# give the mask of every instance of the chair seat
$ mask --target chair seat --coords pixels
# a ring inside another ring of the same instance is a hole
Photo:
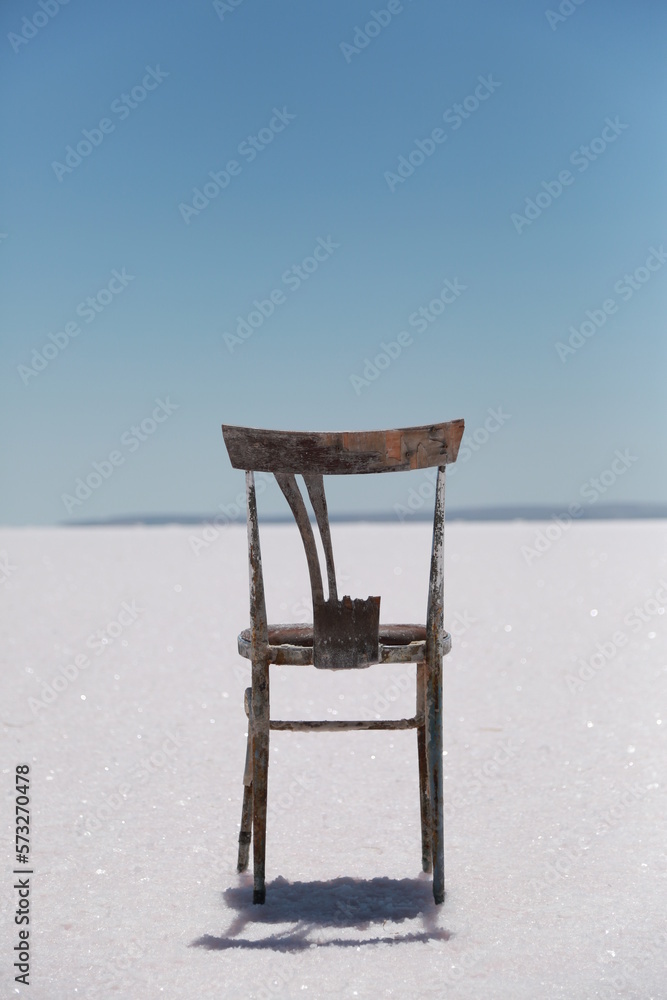
[[[311,665],[313,661],[313,640],[314,628],[312,623],[268,624],[269,662],[277,664],[302,665]],[[425,659],[426,629],[424,625],[416,624],[388,624],[379,626],[379,663],[419,662]],[[238,637],[238,652],[246,658],[251,660],[251,629],[242,630]],[[451,646],[451,636],[444,632],[442,655],[449,653]]]

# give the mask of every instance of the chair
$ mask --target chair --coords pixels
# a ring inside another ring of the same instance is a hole
[[[271,730],[322,731],[417,729],[423,871],[432,872],[435,903],[444,902],[443,790],[442,771],[442,658],[451,648],[451,637],[444,629],[443,600],[443,553],[445,465],[455,462],[464,428],[463,419],[429,426],[383,431],[328,433],[288,432],[223,425],[222,430],[232,467],[245,470],[250,588],[250,626],[238,635],[238,652],[253,663],[251,686],[245,693],[248,735],[237,871],[247,869],[251,840],[253,844],[254,880],[253,903],[265,903],[265,861],[269,735]],[[380,597],[338,599],[323,475],[366,474],[437,468],[430,575],[425,625],[411,624],[379,625]],[[270,718],[269,664],[294,664],[334,670],[366,667],[373,663],[416,663],[416,713],[410,719],[365,721],[278,721]],[[313,624],[267,625],[254,476],[258,471],[273,473],[291,509],[304,544],[313,598]],[[312,525],[295,475],[301,474],[314,512],[325,556],[328,587],[326,600]]]

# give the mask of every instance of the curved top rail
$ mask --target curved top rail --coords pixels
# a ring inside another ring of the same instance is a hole
[[[460,419],[442,423],[400,429],[371,431],[325,432],[282,431],[222,425],[222,431],[232,466],[239,469],[277,473],[358,474],[413,470],[449,464],[456,460],[465,422]]]

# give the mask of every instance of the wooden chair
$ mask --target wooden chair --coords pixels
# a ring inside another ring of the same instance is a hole
[[[232,466],[246,472],[248,546],[250,579],[250,627],[238,635],[238,652],[252,662],[252,683],[245,693],[248,734],[238,865],[239,872],[247,868],[251,839],[254,858],[254,903],[264,903],[267,790],[270,730],[321,731],[417,729],[421,821],[422,867],[425,872],[433,871],[433,893],[436,904],[444,901],[443,798],[442,783],[442,658],[451,648],[451,637],[443,628],[443,553],[445,466],[456,459],[464,427],[463,419],[429,426],[383,431],[328,433],[286,432],[223,425],[222,430]],[[379,597],[339,600],[323,480],[324,475],[383,473],[437,467],[430,575],[425,625],[413,624],[379,625]],[[269,664],[297,664],[329,669],[361,668],[376,663],[408,663],[416,663],[416,713],[410,719],[367,721],[281,721],[270,719]],[[294,515],[305,549],[313,597],[313,624],[267,625],[254,478],[256,470],[273,473]],[[325,600],[321,571],[312,526],[295,474],[302,474],[318,526],[326,561],[328,592]]]

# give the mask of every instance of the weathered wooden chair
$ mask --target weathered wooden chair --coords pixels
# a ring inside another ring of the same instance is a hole
[[[444,629],[443,604],[443,552],[445,465],[455,461],[464,427],[463,419],[429,426],[383,431],[331,433],[284,432],[223,425],[222,430],[232,466],[246,471],[248,545],[250,578],[250,626],[238,636],[239,653],[252,661],[252,685],[245,692],[248,734],[241,827],[239,836],[238,871],[247,869],[251,839],[253,843],[254,877],[253,903],[265,902],[265,850],[270,730],[316,731],[417,729],[421,821],[422,867],[425,872],[433,871],[433,892],[436,904],[444,901],[444,872],[442,763],[442,659],[452,646],[450,636]],[[323,476],[421,469],[438,466],[426,624],[379,625],[380,597],[338,599]],[[269,664],[312,665],[329,670],[365,667],[375,663],[408,663],[416,663],[416,713],[410,719],[367,721],[280,721],[269,718]],[[293,513],[304,544],[313,597],[313,624],[267,625],[254,478],[256,470],[273,473]],[[302,474],[318,525],[326,561],[328,592],[326,600],[313,530],[295,475]]]

